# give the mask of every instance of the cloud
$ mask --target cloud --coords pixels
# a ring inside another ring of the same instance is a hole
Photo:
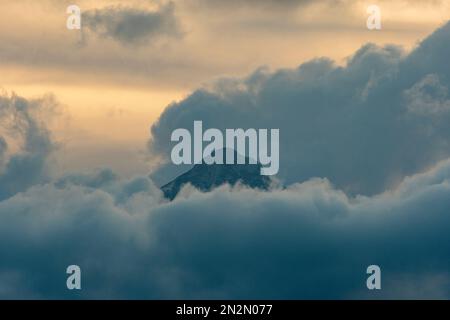
[[[6,140],[2,137],[0,137],[0,167],[2,167],[4,163],[5,159],[6,152],[8,147],[7,144]]]
[[[181,37],[182,35],[179,23],[175,15],[175,7],[174,3],[170,2],[153,11],[128,7],[114,6],[88,11],[82,15],[83,25],[93,32],[102,37],[110,38],[124,44],[147,44],[162,37]]]
[[[30,179],[20,188],[9,189],[0,202],[0,298],[40,299],[117,298],[121,299],[142,298],[152,299],[175,298],[285,299],[316,298],[326,299],[419,298],[448,299],[450,279],[448,254],[450,247],[450,158],[425,172],[407,177],[395,188],[374,196],[349,196],[326,179],[317,178],[264,192],[239,186],[232,188],[226,185],[205,194],[187,185],[174,201],[168,202],[148,176],[121,178],[108,168],[89,174],[73,173],[52,179],[42,174],[44,165],[35,171],[47,179]],[[2,124],[21,137],[37,136],[24,144],[24,148],[8,157],[42,156],[41,163],[48,165],[48,151],[42,146],[53,145],[40,115],[45,111],[45,99],[27,100],[16,96],[2,97]],[[380,265],[382,272],[382,290],[374,292],[366,289],[366,267],[372,264]],[[82,291],[66,290],[66,267],[73,263],[82,268]],[[1,186],[8,186],[30,168],[25,166],[23,171],[17,170],[6,179],[3,172]]]
[[[49,172],[48,161],[50,156],[56,145],[51,136],[43,120],[49,121],[52,115],[56,112],[57,104],[53,97],[48,96],[38,99],[28,100],[14,94],[10,96],[4,95],[0,96],[0,115],[1,133],[10,137],[12,141],[19,145],[19,152],[14,153],[8,157],[7,154],[8,144],[6,139],[0,136],[0,165],[2,165],[0,173],[0,200],[4,199],[17,193],[25,190],[35,184],[44,182],[49,180]]]
[[[426,173],[411,177],[396,189],[375,197],[350,198],[330,185],[326,179],[314,179],[287,189],[264,192],[243,188],[234,189],[224,186],[208,194],[192,190],[189,196],[181,197],[170,203],[163,201],[160,193],[147,178],[126,180],[112,179],[101,187],[90,188],[88,183],[73,183],[40,185],[0,202],[0,243],[9,245],[0,245],[0,279],[8,279],[0,294],[2,298],[282,298],[450,298],[448,257],[450,238],[449,194],[450,161],[446,161]],[[82,269],[82,292],[72,292],[65,288],[65,267],[77,263]],[[366,269],[369,264],[379,264],[382,270],[382,290],[377,293],[365,289]]]
[[[245,7],[254,8],[284,8],[288,9],[313,3],[315,1],[307,0],[246,0],[242,1],[236,0],[225,1],[215,0],[210,1],[206,0],[192,0],[191,2],[204,6],[212,8],[224,8],[222,7],[233,8]]]
[[[450,213],[450,169],[448,112],[445,107],[450,70],[448,63],[450,26],[446,25],[427,38],[409,55],[397,47],[368,45],[356,52],[345,67],[337,67],[329,59],[317,59],[292,70],[268,71],[261,69],[244,79],[223,79],[213,87],[196,91],[186,99],[169,107],[153,129],[152,149],[162,155],[170,149],[169,134],[173,128],[190,126],[194,120],[203,120],[205,125],[219,128],[230,127],[281,128],[281,175],[290,186],[265,192],[238,187],[223,186],[207,194],[187,186],[174,201],[168,202],[147,175],[124,179],[107,168],[91,174],[74,173],[53,179],[48,171],[50,156],[55,145],[46,126],[47,112],[54,104],[52,99],[27,100],[14,95],[0,97],[0,122],[6,134],[0,140],[0,158],[4,164],[0,179],[0,298],[245,298],[250,299],[343,298],[450,298]],[[77,263],[82,269],[82,291],[66,290],[66,266]],[[380,265],[382,272],[382,291],[366,290],[366,267],[372,264]],[[16,152],[10,142],[14,137],[22,143]],[[414,103],[423,100],[426,112]]]
[[[330,60],[325,58],[316,59],[303,64],[295,69],[284,69],[271,72],[261,69],[242,79],[221,79],[215,86],[197,90],[180,102],[168,106],[152,129],[151,151],[167,158],[171,149],[170,134],[175,128],[191,128],[194,120],[202,120],[205,128],[280,128],[280,178],[288,184],[306,180],[313,177],[325,177],[340,188],[350,193],[375,194],[395,185],[406,176],[424,170],[450,155],[450,140],[447,90],[449,86],[450,69],[446,60],[449,55],[450,23],[433,33],[408,55],[394,45],[380,47],[369,43],[359,49],[343,67],[337,66]],[[418,103],[430,113],[439,110],[438,118],[417,111]],[[424,92],[426,82],[435,89]]]
[[[214,0],[191,0],[187,2],[192,5],[196,5],[196,7],[201,9],[220,10],[224,9],[228,10],[251,9],[253,12],[267,10],[272,10],[270,14],[274,14],[273,10],[277,10],[285,13],[300,8],[304,9],[306,7],[313,5],[321,6],[323,7],[330,6],[333,8],[344,7],[346,9],[354,3],[346,0],[322,0],[318,1],[308,0],[230,0],[226,1]]]
[[[327,0],[323,2],[314,1],[311,5],[298,6],[289,2],[267,0],[246,2],[228,1],[175,1],[174,18],[179,31],[174,33],[163,27],[163,31],[146,33],[151,27],[138,28],[136,40],[114,30],[122,23],[122,11],[139,12],[146,16],[152,13],[162,13],[164,5],[156,6],[154,1],[140,0],[127,1],[126,5],[120,6],[118,0],[76,1],[83,13],[88,12],[94,20],[96,9],[102,19],[94,32],[83,22],[81,31],[66,29],[66,6],[74,3],[67,1],[41,0],[39,7],[32,1],[5,1],[1,13],[0,40],[3,44],[0,53],[0,63],[4,85],[15,84],[28,85],[38,83],[52,85],[68,84],[85,87],[113,85],[115,91],[125,87],[176,90],[180,95],[220,75],[243,75],[263,64],[271,65],[275,68],[291,66],[316,56],[339,36],[341,44],[326,52],[339,61],[352,52],[354,48],[369,39],[365,34],[366,15],[365,7],[353,1],[338,2]],[[417,4],[404,7],[405,1],[386,1],[382,5],[384,13],[392,12],[383,27],[390,31],[379,33],[372,39],[380,43],[393,42],[409,46],[434,29],[443,19],[442,14],[450,11],[438,4],[430,5]],[[7,19],[25,10],[34,12],[26,19]],[[136,30],[127,27],[122,30]]]
[[[408,107],[411,112],[427,115],[434,115],[438,116],[450,112],[450,100],[448,96],[448,88],[441,84],[439,79],[436,75],[430,74],[424,78],[410,89],[405,91],[405,96],[408,101]]]

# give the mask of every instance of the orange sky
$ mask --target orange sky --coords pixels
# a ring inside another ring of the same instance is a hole
[[[174,13],[181,35],[176,37],[156,36],[143,44],[125,43],[101,37],[86,30],[66,30],[66,5],[76,3],[84,11],[119,5],[144,10],[159,10],[165,1],[107,1],[3,0],[0,15],[0,87],[28,98],[48,93],[54,94],[62,106],[64,113],[53,126],[55,136],[62,146],[57,156],[61,170],[89,170],[93,168],[108,166],[124,174],[142,173],[151,169],[151,155],[147,154],[145,143],[149,137],[149,128],[168,103],[182,99],[194,89],[222,76],[243,76],[260,66],[265,65],[272,69],[297,66],[307,60],[322,56],[330,57],[340,64],[364,43],[373,42],[378,44],[395,43],[411,49],[419,40],[450,18],[450,1],[341,1],[339,5],[333,5],[336,1],[316,1],[302,5],[286,7],[263,1],[258,5],[240,5],[233,1],[228,4],[212,5],[217,1],[194,0],[174,1]],[[382,31],[368,31],[366,27],[366,7],[373,3],[380,5],[382,16]]]

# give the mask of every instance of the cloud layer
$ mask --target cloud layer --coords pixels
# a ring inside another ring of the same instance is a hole
[[[342,192],[333,188],[326,180],[316,179],[281,190],[266,193],[247,189],[231,189],[225,186],[210,193],[202,194],[195,190],[184,190],[184,195],[170,203],[162,202],[160,193],[146,177],[122,181],[104,172],[93,177],[71,177],[60,183],[36,186],[0,203],[0,279],[8,279],[2,282],[0,298],[291,298],[449,298],[450,236],[449,194],[450,162],[446,161],[427,173],[408,178],[397,190],[374,197],[349,198]],[[65,267],[77,263],[82,269],[82,291],[74,293],[65,289]],[[366,267],[376,263],[382,268],[382,291],[370,293],[365,287]]]
[[[450,182],[448,90],[450,78],[449,53],[450,24],[433,33],[408,55],[395,46],[378,47],[370,44],[357,51],[345,67],[338,67],[326,59],[313,60],[293,70],[257,71],[245,79],[224,79],[208,90],[198,90],[183,101],[168,108],[153,129],[152,149],[162,155],[169,150],[170,132],[175,127],[191,127],[193,120],[203,120],[205,125],[219,128],[230,127],[281,128],[281,176],[290,186],[268,192],[224,186],[206,194],[187,186],[172,203],[164,200],[160,191],[148,176],[120,179],[112,170],[104,169],[92,174],[69,173],[54,179],[48,170],[55,145],[45,124],[54,101],[48,98],[32,100],[5,95],[0,98],[0,117],[2,132],[0,145],[0,298],[284,298],[450,298]],[[382,272],[382,290],[375,292],[366,290],[366,267],[372,264],[380,265]],[[66,289],[66,266],[78,264],[82,270],[82,290],[75,292]],[[15,138],[21,142],[15,151],[9,141]]]
[[[122,298],[235,298],[260,299],[277,298],[289,299],[302,298],[449,298],[450,202],[450,159],[439,163],[427,172],[405,178],[397,188],[372,197],[363,196],[351,197],[331,185],[327,179],[314,178],[306,182],[293,184],[288,189],[274,189],[269,192],[225,186],[208,193],[202,193],[187,186],[173,202],[167,202],[152,181],[146,176],[122,179],[106,168],[94,174],[71,174],[46,182],[39,179],[3,194],[0,209],[0,298],[68,298]],[[4,97],[3,104],[19,112],[17,125],[23,124],[23,133],[32,132],[54,145],[44,129],[31,129],[44,105],[17,97]],[[368,291],[365,286],[367,265],[378,264],[382,271],[382,290],[377,292]],[[82,271],[82,291],[66,290],[66,266],[78,264]],[[15,181],[3,178],[2,187],[11,185]],[[31,146],[27,155],[36,154]],[[31,106],[36,106],[35,112],[29,113]]]
[[[412,53],[406,54],[399,48],[391,45],[383,47],[370,44],[364,46],[355,53],[344,67],[339,67],[326,58],[316,59],[301,65],[296,69],[288,69],[271,72],[261,69],[243,79],[221,79],[213,88],[197,90],[184,100],[168,107],[152,129],[151,151],[167,158],[171,150],[170,135],[175,128],[192,128],[193,120],[202,120],[205,128],[280,128],[280,178],[287,183],[301,182],[313,177],[325,177],[347,192],[354,194],[374,194],[394,186],[406,176],[421,171],[450,156],[450,136],[449,127],[450,115],[448,90],[450,83],[450,70],[446,61],[449,54],[450,24],[446,24],[428,37]]]
[[[56,104],[55,100],[51,97],[45,97],[41,99],[27,100],[16,95],[2,95],[0,98],[0,119],[1,129],[0,133],[10,137],[14,144],[19,146],[19,151],[8,155],[8,144],[5,138],[0,135],[0,164],[2,169],[0,172],[0,201],[26,189],[35,184],[49,181],[48,161],[52,151],[56,148],[56,144],[52,141],[51,136],[44,122],[44,119],[48,121],[50,116],[55,112]]]
[[[179,37],[182,35],[179,24],[174,14],[175,7],[173,3],[168,3],[153,11],[136,9],[131,7],[112,6],[87,12],[82,15],[83,23],[89,30],[103,37],[111,38],[124,44],[145,44],[165,36],[174,37]]]

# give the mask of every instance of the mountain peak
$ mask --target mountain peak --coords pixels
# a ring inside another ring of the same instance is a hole
[[[198,189],[204,192],[210,191],[216,187],[225,184],[235,185],[238,182],[248,187],[266,190],[268,189],[272,180],[268,177],[260,174],[261,164],[249,164],[249,158],[245,157],[245,164],[204,164],[206,163],[197,164],[188,171],[161,187],[165,197],[171,200],[173,200],[184,185],[189,183]],[[237,155],[235,151],[235,160]]]

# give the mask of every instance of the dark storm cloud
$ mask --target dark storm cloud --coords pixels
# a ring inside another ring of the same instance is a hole
[[[405,176],[423,170],[450,155],[450,115],[448,90],[450,83],[450,67],[447,61],[450,54],[450,24],[447,24],[424,40],[414,51],[406,55],[397,47],[389,45],[384,47],[368,44],[357,51],[344,67],[335,66],[332,61],[324,58],[304,63],[296,69],[288,69],[271,72],[259,70],[244,79],[226,79],[219,81],[215,88],[197,90],[183,101],[169,106],[152,129],[153,140],[150,144],[152,151],[168,157],[170,150],[170,133],[177,128],[191,128],[194,120],[202,120],[205,127],[223,128],[280,128],[280,177],[287,183],[304,181],[312,177],[327,177],[340,188],[352,193],[374,194],[398,183]]]
[[[93,32],[103,37],[110,38],[125,44],[143,44],[148,43],[161,37],[181,37],[182,33],[177,19],[175,16],[175,5],[172,3],[168,3],[153,11],[119,6],[113,6],[94,10],[83,13],[83,25]]]

